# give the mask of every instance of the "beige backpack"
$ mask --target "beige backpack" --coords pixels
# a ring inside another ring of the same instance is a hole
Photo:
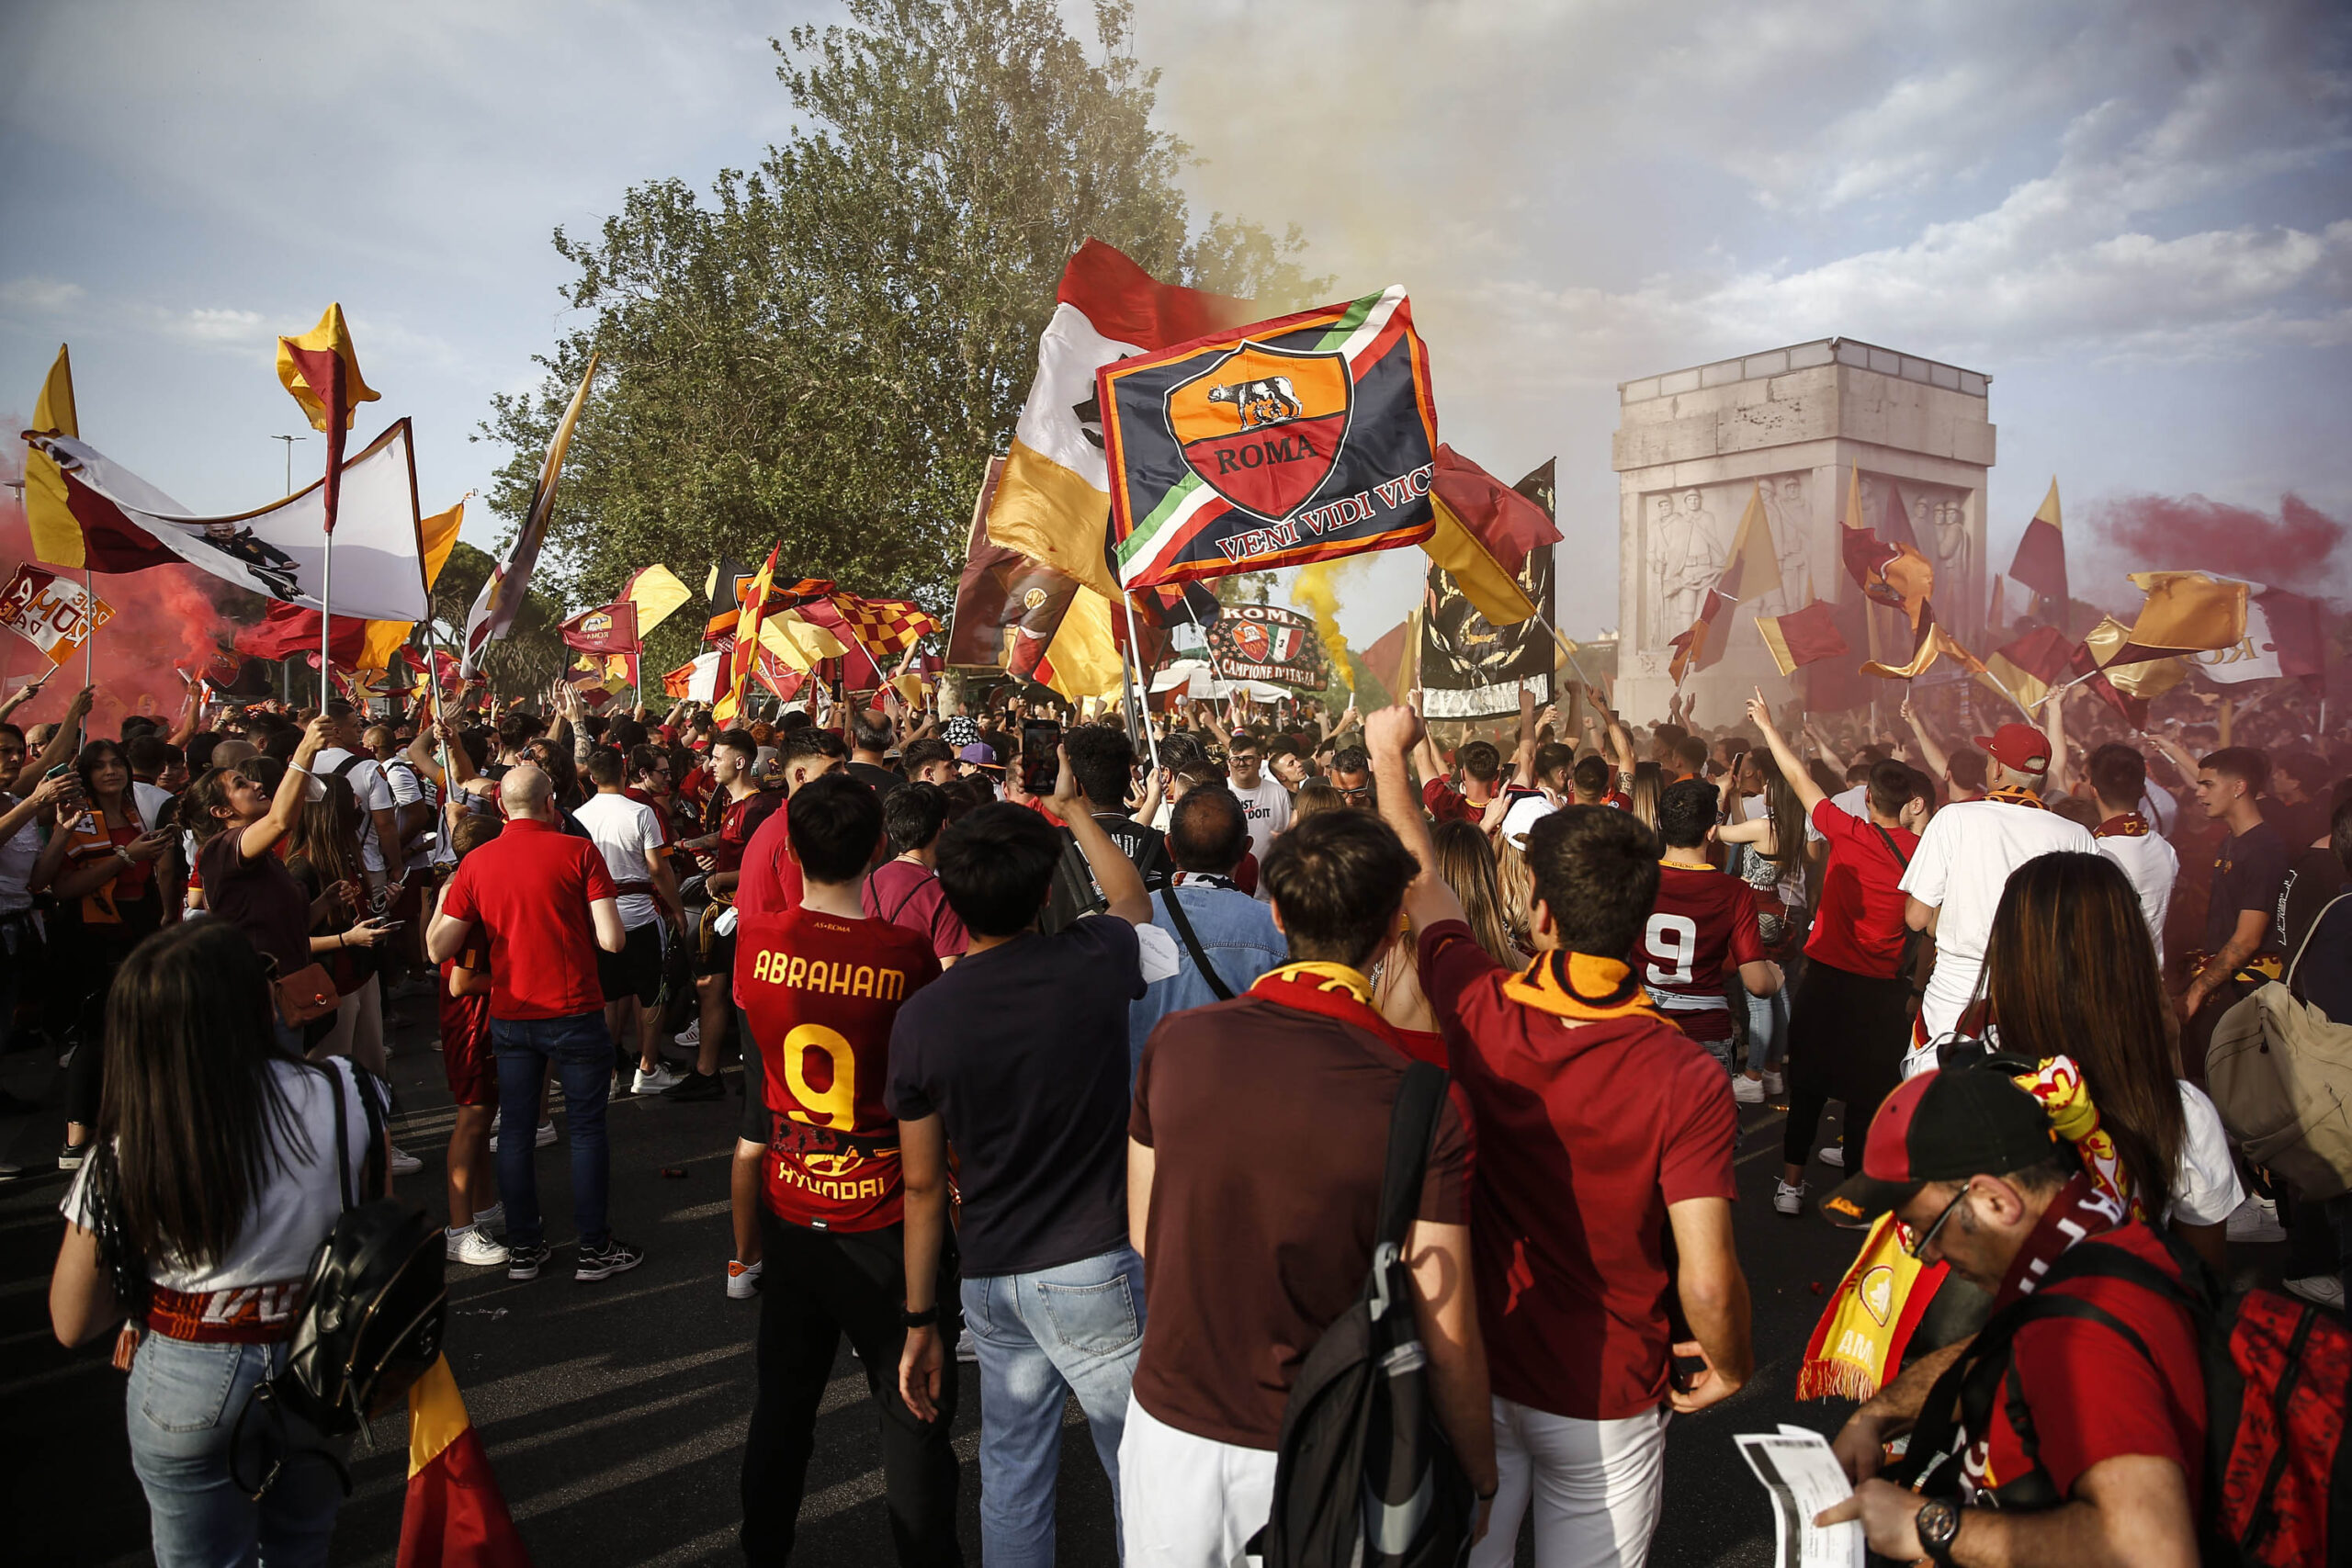
[[[2207,1055],[2207,1087],[2228,1132],[2243,1147],[2247,1157],[2289,1183],[2299,1197],[2318,1201],[2352,1190],[2352,1026],[2333,1022],[2320,1009],[2297,999],[2290,987],[2301,950],[2286,968],[2287,983],[2267,983],[2230,1008],[2215,1028]]]

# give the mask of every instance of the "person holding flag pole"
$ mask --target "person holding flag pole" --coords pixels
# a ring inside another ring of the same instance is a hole
[[[303,408],[313,428],[326,435],[326,465],[322,496],[325,541],[321,577],[321,705],[322,709],[332,695],[332,581],[333,536],[336,520],[347,433],[356,420],[357,403],[379,399],[362,378],[343,312],[338,302],[330,305],[314,330],[300,337],[278,337],[277,366],[281,383]]]

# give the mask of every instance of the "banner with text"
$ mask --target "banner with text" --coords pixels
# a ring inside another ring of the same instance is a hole
[[[53,665],[62,665],[80,651],[94,629],[112,618],[112,608],[85,591],[82,585],[34,566],[25,565],[0,592],[0,622],[40,649]]]

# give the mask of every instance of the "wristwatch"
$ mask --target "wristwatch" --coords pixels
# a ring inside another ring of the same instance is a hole
[[[1951,1500],[1937,1498],[1925,1502],[1915,1516],[1915,1532],[1927,1557],[1942,1568],[1953,1568],[1953,1549],[1961,1521],[1960,1509]]]

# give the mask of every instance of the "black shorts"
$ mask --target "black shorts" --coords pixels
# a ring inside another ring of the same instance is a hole
[[[627,930],[625,947],[618,954],[598,951],[598,969],[603,996],[608,1003],[633,997],[648,1007],[659,998],[662,974],[662,924],[659,919]]]
[[[739,1132],[740,1137],[765,1147],[770,1142],[772,1112],[764,1102],[764,1063],[752,1035],[749,1017],[739,1006],[733,1009],[737,1038],[741,1055],[744,1095],[743,1112]]]
[[[733,931],[722,933],[716,929],[718,922],[730,906],[713,902],[702,908],[691,926],[694,935],[690,943],[693,973],[696,977],[731,974],[736,943]]]

